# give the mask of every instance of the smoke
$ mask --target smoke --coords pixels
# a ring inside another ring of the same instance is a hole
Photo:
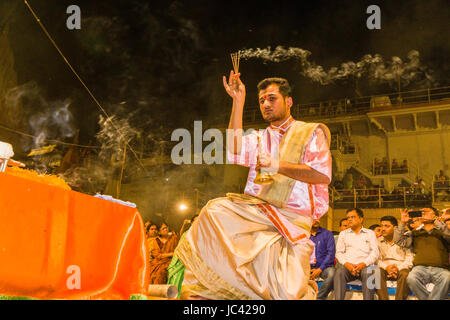
[[[349,61],[343,63],[339,66],[332,67],[327,70],[311,61],[309,59],[311,52],[300,48],[289,47],[287,49],[281,46],[277,46],[273,51],[271,47],[243,50],[239,51],[242,59],[261,59],[264,63],[271,62],[277,63],[289,60],[294,60],[300,63],[302,75],[310,79],[323,85],[327,85],[341,80],[352,79],[366,79],[374,84],[387,83],[393,87],[400,81],[403,87],[414,83],[421,87],[430,87],[438,85],[433,74],[433,71],[420,63],[420,53],[416,50],[412,50],[408,53],[405,61],[396,56],[392,57],[390,61],[385,61],[383,57],[379,54],[366,54],[357,62]]]
[[[13,127],[25,128],[26,132],[34,136],[31,144],[27,141],[21,146],[22,152],[31,148],[38,148],[47,143],[45,139],[62,140],[75,136],[75,129],[73,116],[70,110],[71,102],[69,99],[53,101],[48,101],[44,98],[40,88],[35,82],[30,82],[23,85],[10,89],[6,94],[4,100],[5,109],[4,111],[7,118],[7,124]]]
[[[29,126],[33,135],[36,137],[33,140],[33,147],[36,148],[42,147],[46,143],[46,139],[58,139],[62,140],[74,136],[75,130],[73,123],[73,117],[69,109],[71,103],[69,99],[62,101],[58,101],[47,104],[43,109],[43,110],[31,115],[29,118]]]
[[[100,115],[98,120],[99,130],[96,135],[96,139],[101,146],[97,149],[87,151],[83,158],[83,162],[77,166],[70,168],[60,175],[71,187],[87,193],[101,193],[115,191],[114,186],[107,190],[104,189],[108,187],[108,183],[118,183],[119,179],[119,174],[122,167],[125,148],[127,143],[131,144],[131,141],[136,139],[139,134],[138,130],[132,126],[127,118],[120,118],[116,115],[113,115],[108,118]],[[124,167],[129,171],[136,167],[135,162],[129,159],[133,157],[130,152],[125,159],[125,163]]]
[[[127,143],[128,143],[138,135],[138,130],[132,127],[127,118],[118,118],[114,115],[107,118],[101,115],[100,114],[99,119],[100,130],[96,135],[97,140],[101,145],[101,150],[99,153],[99,158],[103,161],[120,161],[121,158]]]

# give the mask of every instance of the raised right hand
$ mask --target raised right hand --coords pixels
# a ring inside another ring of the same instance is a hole
[[[233,69],[230,73],[230,74],[228,82],[227,83],[226,78],[227,77],[223,76],[223,84],[225,89],[229,96],[235,100],[235,102],[242,104],[245,102],[246,91],[245,86],[241,80],[240,79],[240,73],[236,74],[235,75]]]
[[[400,209],[401,217],[401,223],[405,224],[411,219],[409,215],[409,211],[411,210],[404,209]]]

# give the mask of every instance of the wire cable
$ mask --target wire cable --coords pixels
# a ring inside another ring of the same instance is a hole
[[[37,15],[34,11],[29,4],[27,0],[23,0],[36,20],[46,35],[60,55],[73,73],[80,82],[97,105],[107,118],[107,120],[111,122],[112,127],[118,132],[119,131],[115,126],[111,118],[107,113],[100,103],[76,71],[62,52],[45,27]],[[132,152],[138,162],[145,172],[147,171],[141,160],[139,158],[134,150],[130,145],[128,141],[125,141],[125,143]]]
[[[69,143],[53,139],[42,139],[45,141],[59,144],[63,145],[80,147],[81,148],[100,149],[102,148],[99,146],[94,146],[82,145],[71,143]],[[5,130],[28,137],[33,138],[37,138],[37,137],[30,134],[25,133],[18,130],[12,129],[7,127],[0,124],[0,128]]]

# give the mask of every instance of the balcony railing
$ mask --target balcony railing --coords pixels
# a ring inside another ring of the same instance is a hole
[[[329,187],[330,207],[335,208],[345,208],[354,207],[369,208],[418,207],[431,205],[431,202],[450,202],[450,180],[437,180],[433,182],[431,193],[427,193],[420,185],[414,184],[408,187],[397,187],[390,193],[381,188],[349,189],[336,189],[333,187]]]
[[[337,150],[341,152],[343,154],[354,154],[358,152],[357,147],[357,145],[348,141],[349,140],[341,137],[342,136],[336,135],[332,135],[331,137],[330,150]]]
[[[393,165],[388,162],[382,162],[384,161],[376,162],[375,159],[372,162],[371,167],[371,171],[372,175],[381,175],[402,174],[408,174],[409,172],[409,167],[407,162],[399,161],[401,162],[394,165]]]
[[[372,208],[400,207],[421,206],[425,206],[431,204],[432,197],[418,188],[410,187],[406,187],[396,188],[392,193],[386,192],[383,188],[351,189],[336,190],[333,186],[329,189],[330,201],[330,207],[335,208],[347,208],[351,207]]]
[[[348,98],[331,100],[307,104],[300,104],[292,107],[291,112],[294,117],[305,118],[312,117],[335,117],[339,116],[364,114],[371,111],[389,109],[393,107],[398,108],[410,106],[413,104],[430,104],[450,98],[450,86],[437,88],[417,90],[412,91],[398,92],[369,96],[353,98]],[[252,115],[252,109],[247,112]]]
[[[450,86],[444,87],[417,90],[397,92],[368,96],[348,98],[336,99],[319,102],[303,104],[296,104],[291,109],[291,113],[294,118],[300,119],[320,117],[323,118],[331,118],[341,116],[347,116],[364,114],[371,111],[384,110],[384,109],[408,107],[414,104],[429,104],[448,99],[450,100]],[[258,106],[251,106],[244,109],[243,120],[245,124],[249,124],[264,121]],[[226,124],[229,120],[229,113],[220,115],[216,120],[216,123]]]
[[[450,180],[434,180],[432,186],[432,196],[433,202],[450,202]]]

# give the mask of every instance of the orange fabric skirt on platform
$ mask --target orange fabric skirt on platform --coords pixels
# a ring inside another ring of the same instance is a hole
[[[131,294],[146,294],[148,283],[148,259],[147,247],[142,219],[137,209],[61,188],[14,176],[0,172],[0,295],[24,296],[41,299],[128,299]]]

